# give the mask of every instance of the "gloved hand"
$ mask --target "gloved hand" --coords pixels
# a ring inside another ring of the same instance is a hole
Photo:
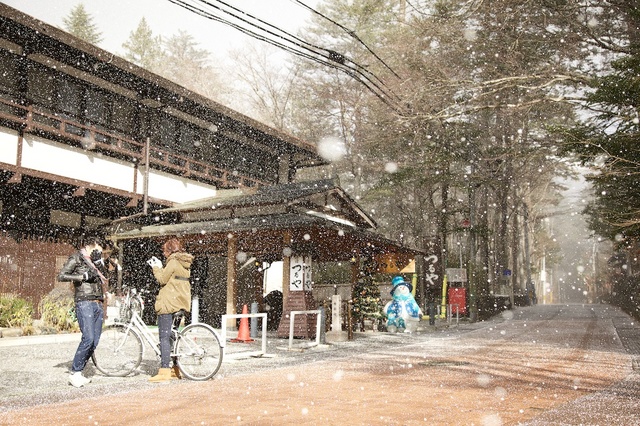
[[[97,282],[99,278],[98,274],[93,271],[94,270],[89,270],[83,274],[83,280],[84,282],[93,283]]]
[[[153,268],[156,267],[162,268],[162,263],[157,257],[153,256],[146,262]]]

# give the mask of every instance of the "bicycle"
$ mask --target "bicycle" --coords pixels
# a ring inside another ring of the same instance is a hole
[[[97,369],[105,375],[115,377],[124,377],[132,373],[141,363],[144,353],[144,341],[146,341],[160,358],[159,344],[146,324],[142,321],[141,316],[143,306],[141,297],[134,292],[132,296],[130,290],[124,298],[124,316],[115,320],[115,323],[104,328],[98,346],[92,355],[92,360]],[[174,314],[172,329],[172,347],[171,356],[184,377],[192,380],[201,381],[207,380],[214,376],[221,366],[223,354],[223,347],[217,334],[211,326],[202,323],[190,324],[180,330],[180,326],[185,314],[184,310]],[[121,306],[121,317],[123,311]]]
[[[124,295],[124,299],[120,302],[118,313],[119,322],[123,323],[127,323],[131,321],[131,317],[133,312],[135,312],[141,317],[144,310],[145,304],[143,299],[138,291],[134,288],[127,288],[127,289]]]

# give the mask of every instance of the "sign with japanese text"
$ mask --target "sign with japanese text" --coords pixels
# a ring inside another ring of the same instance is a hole
[[[292,256],[290,263],[290,291],[312,291],[311,270],[311,256]]]
[[[436,238],[432,238],[425,241],[425,250],[427,254],[424,256],[423,271],[423,276],[425,288],[432,291],[442,287],[443,269],[442,263],[440,261],[440,247]]]

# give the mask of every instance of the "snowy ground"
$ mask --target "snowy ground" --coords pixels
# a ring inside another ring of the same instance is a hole
[[[157,367],[157,360],[147,355],[137,375],[124,378],[109,378],[88,370],[94,381],[83,390],[67,386],[66,375],[77,341],[7,346],[0,342],[0,356],[3,360],[0,390],[0,424],[247,424],[386,424],[395,425],[432,424],[496,426],[505,425],[640,425],[637,413],[640,394],[640,379],[633,366],[639,353],[637,349],[640,327],[617,309],[604,305],[548,305],[514,310],[490,321],[474,324],[463,324],[458,328],[441,328],[413,335],[393,335],[385,333],[358,333],[354,341],[319,347],[302,352],[281,350],[289,343],[286,339],[270,339],[268,351],[272,358],[225,361],[218,375],[209,382],[174,381],[169,384],[153,385],[146,381]]]

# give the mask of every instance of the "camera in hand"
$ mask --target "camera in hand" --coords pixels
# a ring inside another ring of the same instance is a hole
[[[96,249],[94,249],[90,254],[90,258],[94,263],[98,261],[102,260],[102,253],[100,250]]]
[[[149,266],[153,267],[156,266],[161,267],[162,265],[161,261],[157,258],[158,257],[153,256],[146,262]]]

